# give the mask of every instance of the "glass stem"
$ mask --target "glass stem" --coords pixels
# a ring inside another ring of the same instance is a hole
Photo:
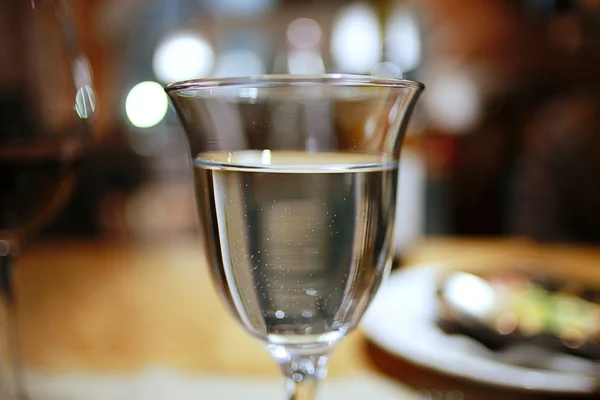
[[[314,379],[307,379],[300,382],[296,382],[286,376],[285,380],[286,380],[285,384],[287,393],[287,400],[314,400],[316,395],[317,387],[317,381]]]
[[[6,332],[0,332],[0,335],[4,335],[4,341],[2,344],[7,346],[6,350],[10,358],[10,367],[12,367],[12,371],[3,371],[8,377],[12,377],[13,381],[12,388],[7,390],[14,393],[15,398],[21,400],[27,400],[29,398],[24,389],[24,377],[21,362],[16,311],[16,300],[14,291],[13,272],[13,267],[14,257],[6,252],[0,256],[0,295],[6,308],[6,319],[2,325]],[[4,383],[0,382],[0,386]]]
[[[294,348],[277,345],[269,345],[269,351],[278,363],[284,376],[284,383],[288,396],[288,400],[314,400],[319,382],[324,379],[327,373],[327,367],[329,347],[325,350],[316,351],[312,349]]]

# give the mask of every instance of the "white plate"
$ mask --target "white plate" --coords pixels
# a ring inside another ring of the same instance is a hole
[[[390,353],[421,366],[447,375],[464,378],[486,384],[497,385],[512,389],[527,390],[543,393],[592,393],[597,381],[595,375],[599,366],[591,362],[574,356],[547,351],[536,347],[514,347],[501,352],[494,352],[486,348],[474,340],[462,335],[448,335],[438,328],[435,322],[437,307],[435,294],[437,278],[447,266],[440,264],[409,269],[392,273],[379,292],[363,320],[362,329],[375,344]],[[521,366],[507,362],[515,360],[522,363],[525,359],[533,364],[546,365],[546,369]]]

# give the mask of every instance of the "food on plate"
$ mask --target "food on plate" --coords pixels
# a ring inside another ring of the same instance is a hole
[[[457,333],[472,337],[491,349],[499,349],[518,343],[529,343],[591,359],[600,359],[600,287],[594,287],[585,282],[560,278],[530,270],[514,268],[512,269],[496,269],[483,273],[477,273],[455,270],[444,273],[438,284],[437,296],[439,308],[437,318],[438,326],[447,333]]]

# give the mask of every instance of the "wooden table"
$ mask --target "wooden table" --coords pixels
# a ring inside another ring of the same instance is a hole
[[[95,240],[42,241],[29,247],[18,261],[17,283],[22,359],[26,365],[38,369],[54,371],[133,371],[149,365],[165,365],[185,371],[252,376],[278,376],[277,368],[260,344],[245,333],[226,312],[211,284],[199,239],[172,239],[141,242],[118,242]],[[425,240],[406,255],[405,264],[412,266],[427,263],[460,259],[484,259],[495,255],[546,258],[567,262],[579,272],[595,268],[600,275],[600,253],[599,249],[564,246],[539,246],[524,239],[460,239],[442,238]],[[330,376],[350,376],[376,370],[366,350],[366,341],[360,332],[355,332],[342,342],[331,359]]]
[[[276,376],[278,370],[259,342],[252,338],[237,325],[225,309],[212,286],[201,247],[196,239],[170,242],[122,243],[89,241],[45,242],[31,246],[19,259],[17,278],[18,310],[23,362],[29,366],[56,371],[89,370],[100,371],[122,371],[135,370],[148,365],[167,365],[181,370],[243,375]],[[354,335],[342,345],[332,361],[331,375],[351,373],[364,368],[367,363],[357,344],[361,339],[360,335]]]

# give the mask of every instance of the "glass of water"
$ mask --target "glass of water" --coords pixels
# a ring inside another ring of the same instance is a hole
[[[195,173],[197,203],[212,276],[222,298],[244,328],[263,343],[283,371],[290,399],[312,399],[319,380],[326,376],[327,358],[335,345],[357,325],[391,266],[393,227],[396,201],[398,160],[407,123],[423,85],[413,81],[336,74],[316,76],[268,76],[179,82],[167,86],[166,90],[185,129]]]

